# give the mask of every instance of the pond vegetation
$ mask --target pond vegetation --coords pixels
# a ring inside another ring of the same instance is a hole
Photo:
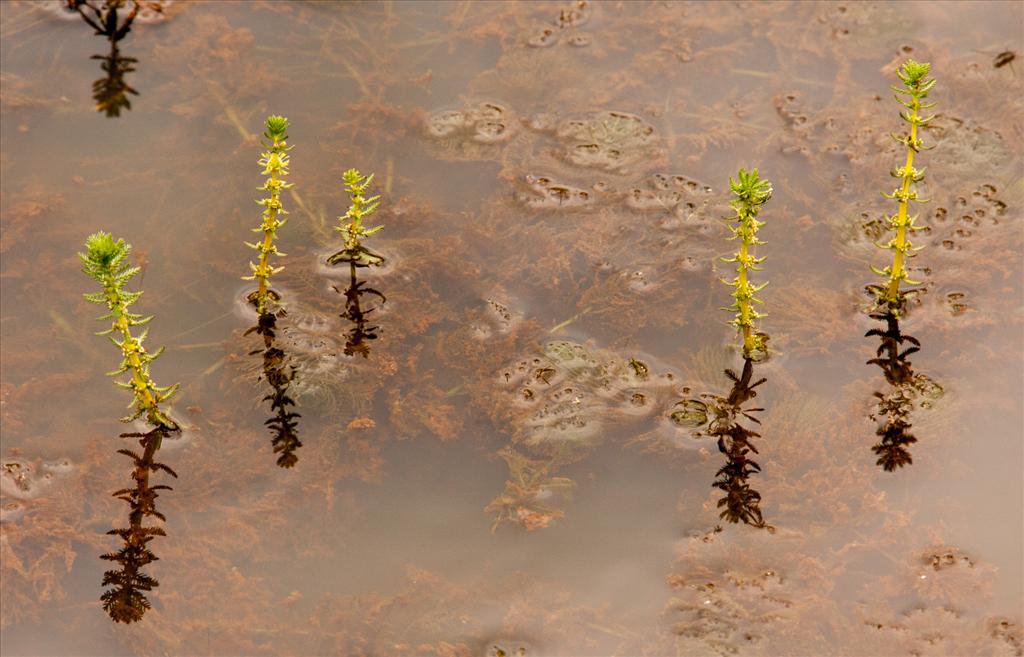
[[[1020,655],[1022,82],[1014,71],[1022,8],[995,3],[184,3],[171,0],[32,0],[2,6],[0,620],[4,654],[396,655]],[[109,358],[89,336],[79,268],[102,287],[84,300],[103,306],[122,362],[111,375],[130,394],[131,486],[112,456],[109,387],[94,385]],[[909,129],[894,135],[881,92],[890,80]],[[82,22],[109,44],[109,55],[89,56]],[[253,156],[259,152],[261,223],[252,212]],[[151,320],[174,358],[145,348]],[[891,165],[897,187],[880,200],[877,179]],[[241,286],[243,233],[256,253]],[[340,178],[348,211],[330,222]]]
[[[167,535],[162,527],[142,525],[147,517],[154,517],[166,522],[166,517],[156,509],[157,490],[172,490],[167,485],[149,485],[150,474],[161,471],[177,478],[175,471],[154,459],[166,435],[182,430],[161,407],[177,393],[179,385],[158,387],[150,376],[150,366],[165,350],[148,353],[143,345],[149,329],[136,336],[131,329],[150,323],[154,316],[145,317],[129,310],[142,296],[142,291],[133,292],[126,289],[127,283],[142,270],[130,262],[131,246],[103,231],[91,234],[85,242],[86,251],[79,254],[83,272],[103,286],[103,292],[85,294],[85,299],[91,303],[105,305],[110,312],[99,320],[112,320],[112,327],[97,334],[107,336],[121,350],[122,358],[119,368],[108,373],[111,377],[128,374],[127,381],[115,381],[116,385],[132,392],[131,413],[120,421],[129,423],[143,417],[150,430],[144,433],[123,433],[120,437],[137,438],[144,451],[140,454],[127,448],[116,450],[131,459],[135,465],[132,475],[136,487],[116,490],[112,495],[130,504],[129,527],[110,530],[108,534],[120,536],[125,544],[118,552],[101,555],[101,559],[118,562],[122,569],[104,572],[102,586],[114,586],[101,596],[104,608],[115,622],[129,623],[140,620],[150,604],[144,594],[158,585],[157,580],[139,570],[157,559],[148,546],[154,537]]]

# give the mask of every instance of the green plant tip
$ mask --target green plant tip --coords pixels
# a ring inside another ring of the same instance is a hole
[[[370,180],[371,182],[374,175],[364,176],[356,169],[349,169],[344,172],[342,176],[344,182],[347,188],[356,189],[366,189]]]
[[[289,126],[289,122],[287,118],[279,115],[269,115],[266,120],[266,138],[276,141],[281,141],[287,138],[287,131]]]
[[[918,62],[912,59],[909,59],[903,63],[897,73],[898,77],[906,84],[913,87],[919,85],[924,82],[930,71],[930,63],[924,63]]]
[[[257,280],[258,288],[248,296],[260,315],[267,311],[271,303],[280,299],[270,287],[270,277],[284,268],[272,266],[270,257],[286,255],[277,250],[277,230],[286,224],[288,212],[284,209],[281,200],[281,191],[293,187],[284,180],[289,173],[290,158],[288,153],[291,149],[286,142],[289,123],[285,117],[271,114],[266,120],[265,136],[272,143],[265,143],[266,151],[262,153],[258,163],[267,178],[259,189],[269,193],[268,197],[255,201],[264,208],[261,225],[252,232],[264,234],[261,241],[245,244],[260,253],[258,261],[250,263],[251,275],[243,276],[244,280]]]
[[[78,254],[85,264],[90,264],[102,269],[109,268],[118,260],[130,253],[130,246],[125,243],[123,239],[115,239],[110,233],[99,231],[87,237],[85,244],[86,252]]]
[[[730,177],[730,188],[733,194],[737,197],[735,202],[750,206],[759,206],[764,204],[771,198],[773,191],[771,183],[767,180],[760,179],[758,169],[747,170],[739,169],[736,181]]]

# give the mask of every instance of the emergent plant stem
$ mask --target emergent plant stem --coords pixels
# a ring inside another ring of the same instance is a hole
[[[897,226],[896,246],[889,285],[887,291],[887,298],[895,300],[899,298],[899,283],[902,277],[904,265],[907,236],[907,217],[909,201],[908,195],[913,178],[913,165],[915,153],[914,148],[908,146],[906,162],[903,171]],[[909,143],[916,143],[920,103],[919,97],[914,96],[911,101],[912,118]]]

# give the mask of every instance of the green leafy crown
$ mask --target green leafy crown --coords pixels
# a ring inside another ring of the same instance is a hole
[[[284,141],[288,139],[287,132],[290,123],[286,117],[277,115],[269,115],[266,120],[264,136],[271,141]]]
[[[898,68],[897,74],[901,81],[908,87],[923,87],[927,86],[929,90],[935,83],[934,79],[930,80],[927,79],[931,67],[930,63],[924,63],[918,62],[912,59],[909,59]]]

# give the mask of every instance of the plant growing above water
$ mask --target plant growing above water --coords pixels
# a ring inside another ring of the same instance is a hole
[[[771,198],[773,190],[769,181],[760,179],[756,168],[749,172],[740,168],[736,180],[730,179],[730,188],[735,198],[729,203],[736,212],[736,226],[731,227],[733,234],[732,239],[741,241],[739,249],[731,258],[722,258],[724,262],[737,262],[737,276],[731,281],[722,281],[733,288],[734,303],[725,309],[736,313],[731,323],[736,326],[743,342],[742,347],[744,357],[758,360],[767,354],[767,335],[757,330],[756,321],[763,316],[754,307],[755,303],[762,303],[755,295],[768,284],[754,285],[750,279],[750,272],[762,269],[758,265],[766,259],[754,257],[752,251],[755,246],[765,243],[757,238],[757,231],[765,223],[757,219],[761,207]]]
[[[908,447],[918,441],[911,432],[910,415],[916,407],[929,408],[934,400],[942,396],[942,387],[923,374],[915,373],[908,357],[919,350],[921,344],[914,338],[901,332],[899,323],[900,315],[906,304],[906,292],[899,289],[902,280],[913,286],[919,283],[909,279],[906,266],[907,259],[914,256],[921,247],[914,247],[909,238],[910,234],[924,228],[915,224],[918,216],[909,214],[910,202],[924,203],[914,186],[924,180],[925,171],[914,167],[915,157],[924,147],[918,130],[934,118],[920,113],[936,104],[924,102],[936,82],[929,76],[930,64],[907,60],[897,72],[903,87],[892,86],[896,98],[906,109],[899,114],[910,126],[909,133],[892,137],[906,148],[905,164],[889,173],[901,183],[892,193],[882,193],[885,198],[898,200],[898,212],[886,218],[894,234],[887,244],[876,243],[881,248],[892,251],[893,262],[884,269],[871,268],[886,281],[867,286],[876,298],[876,307],[870,317],[886,323],[886,329],[871,329],[865,336],[878,336],[881,342],[875,357],[867,363],[880,366],[891,389],[886,393],[876,392],[877,409],[871,416],[879,422],[876,432],[880,440],[872,448],[877,457],[877,465],[890,472],[913,463]]]
[[[749,456],[758,452],[751,441],[761,435],[740,423],[746,420],[760,424],[754,414],[763,408],[744,408],[745,404],[757,396],[756,388],[766,382],[764,378],[753,381],[754,363],[767,355],[767,335],[757,329],[756,321],[763,316],[753,306],[761,301],[754,296],[768,284],[755,285],[750,279],[750,272],[760,270],[759,264],[766,259],[754,257],[753,249],[764,241],[757,239],[757,231],[764,223],[757,218],[760,209],[771,198],[773,191],[769,181],[761,179],[757,169],[749,171],[740,168],[736,180],[730,179],[730,188],[734,197],[730,204],[736,213],[732,239],[740,242],[739,250],[731,257],[721,260],[737,263],[737,276],[731,281],[722,281],[732,287],[733,304],[725,309],[736,313],[731,325],[735,325],[742,340],[743,369],[740,375],[729,369],[724,372],[733,384],[727,397],[715,394],[703,394],[700,399],[686,399],[676,403],[676,410],[669,415],[675,423],[693,429],[695,434],[716,437],[719,451],[726,456],[726,462],[717,472],[712,486],[725,494],[718,502],[720,518],[731,523],[742,523],[774,531],[764,520],[760,508],[761,494],[749,486],[748,479],[761,471],[760,465]]]
[[[884,284],[869,286],[877,295],[879,304],[897,310],[903,305],[903,297],[900,291],[900,282],[905,281],[912,286],[919,283],[908,278],[905,259],[913,256],[920,247],[914,247],[909,239],[909,234],[922,229],[916,222],[918,215],[910,215],[908,210],[910,202],[923,203],[914,186],[925,178],[925,170],[914,168],[915,155],[924,148],[918,129],[932,120],[934,116],[923,117],[921,111],[935,106],[924,101],[937,81],[929,78],[930,64],[917,62],[911,59],[905,62],[897,73],[904,87],[892,86],[896,100],[906,108],[899,116],[910,125],[909,133],[903,136],[892,135],[893,139],[906,147],[906,159],[903,166],[892,170],[890,174],[902,182],[892,193],[882,193],[886,198],[898,200],[898,212],[887,219],[895,234],[887,244],[877,244],[880,248],[891,250],[893,254],[893,262],[882,270],[872,266],[872,271],[886,279]]]
[[[143,345],[148,329],[135,337],[132,328],[147,324],[152,318],[133,313],[129,309],[143,293],[127,291],[124,286],[141,270],[127,261],[132,248],[121,239],[115,240],[109,233],[97,232],[86,239],[86,253],[79,253],[83,272],[101,284],[103,291],[84,295],[89,302],[107,306],[110,312],[99,319],[112,321],[112,327],[98,334],[109,336],[122,353],[121,367],[109,373],[112,377],[128,373],[128,380],[115,382],[118,386],[132,391],[131,414],[122,419],[127,423],[143,417],[152,430],[145,433],[124,433],[122,437],[138,438],[143,454],[125,448],[117,451],[133,459],[135,487],[118,490],[112,495],[130,504],[129,527],[110,530],[108,534],[120,536],[125,545],[116,552],[102,555],[101,559],[118,562],[122,569],[105,571],[103,585],[113,585],[100,597],[104,608],[114,621],[128,623],[140,620],[150,605],[144,594],[158,585],[157,580],[139,571],[144,566],[158,558],[148,549],[148,543],[156,536],[166,535],[161,527],[144,526],[143,522],[147,515],[166,520],[155,505],[159,490],[171,490],[167,485],[149,485],[149,473],[161,470],[174,477],[178,476],[171,468],[154,460],[165,436],[181,430],[160,406],[177,392],[178,386],[159,387],[150,379],[149,366],[164,350],[149,354]]]
[[[273,266],[270,261],[271,255],[284,256],[276,247],[277,231],[287,223],[281,200],[281,191],[294,185],[285,182],[290,162],[288,153],[293,147],[287,145],[289,122],[284,116],[272,115],[266,118],[264,135],[266,148],[258,162],[267,178],[260,190],[268,192],[269,196],[256,202],[263,207],[261,227],[252,230],[263,235],[261,242],[245,244],[260,253],[258,263],[249,263],[253,274],[242,279],[256,281],[259,287],[246,297],[259,313],[257,324],[246,331],[245,335],[255,332],[263,337],[263,349],[254,350],[250,355],[263,354],[262,372],[273,390],[263,399],[270,402],[274,415],[264,422],[272,431],[272,445],[279,467],[290,468],[297,463],[299,457],[295,453],[302,444],[298,437],[298,419],[300,415],[288,408],[296,404],[287,391],[295,377],[295,370],[288,365],[286,353],[275,345],[278,315],[284,316],[284,309],[276,306],[281,298],[270,286],[270,277],[284,269]]]
[[[270,264],[270,257],[274,255],[283,256],[277,249],[275,242],[277,232],[287,221],[283,216],[289,214],[283,208],[280,198],[281,190],[291,188],[293,184],[283,181],[288,174],[289,158],[288,152],[293,148],[287,145],[289,120],[282,116],[271,115],[266,120],[264,136],[269,142],[263,144],[268,150],[264,152],[258,162],[267,178],[260,190],[269,192],[268,197],[256,202],[264,208],[261,226],[252,231],[263,234],[263,240],[257,243],[246,242],[247,246],[260,253],[258,263],[250,263],[252,274],[242,279],[258,281],[258,288],[247,297],[260,314],[267,312],[271,301],[279,301],[279,296],[270,288],[269,281],[272,275],[281,271],[284,267],[275,267]]]
[[[339,224],[335,229],[341,234],[344,241],[343,248],[327,258],[327,263],[333,266],[346,261],[354,267],[363,267],[373,265],[382,265],[385,258],[362,245],[362,240],[382,230],[382,225],[367,229],[363,224],[363,219],[370,216],[379,208],[380,195],[368,197],[364,196],[373,181],[374,173],[364,177],[357,169],[349,169],[343,175],[344,188],[350,197],[351,204],[345,215],[339,217]]]
[[[376,295],[383,304],[387,298],[380,291],[368,287],[357,278],[357,268],[383,265],[385,258],[369,249],[361,241],[382,230],[382,225],[367,229],[363,224],[363,219],[373,214],[379,207],[380,195],[365,197],[375,175],[363,176],[357,169],[348,169],[342,176],[351,204],[345,215],[339,217],[339,224],[336,228],[344,240],[343,248],[327,258],[328,265],[336,265],[347,262],[350,269],[350,284],[344,292],[346,299],[346,310],[340,316],[356,324],[347,336],[344,354],[349,355],[360,354],[367,358],[370,350],[369,341],[377,339],[379,327],[368,324],[367,317],[375,308],[362,309],[361,296],[368,294]]]
[[[149,365],[164,352],[162,347],[150,355],[142,344],[149,333],[147,328],[137,337],[132,332],[132,328],[148,324],[154,316],[144,317],[128,310],[143,293],[127,291],[124,285],[141,270],[127,261],[132,249],[123,239],[116,240],[108,233],[99,231],[86,239],[86,252],[79,254],[82,264],[82,271],[101,284],[103,292],[84,294],[86,301],[106,306],[111,312],[98,319],[112,321],[112,327],[97,334],[110,336],[111,341],[122,350],[122,359],[119,369],[110,372],[111,377],[129,373],[128,381],[114,381],[120,387],[132,391],[133,399],[130,407],[134,412],[121,420],[127,423],[144,416],[150,426],[171,431],[179,430],[178,426],[159,406],[177,393],[178,385],[163,387],[156,386],[149,375]]]

